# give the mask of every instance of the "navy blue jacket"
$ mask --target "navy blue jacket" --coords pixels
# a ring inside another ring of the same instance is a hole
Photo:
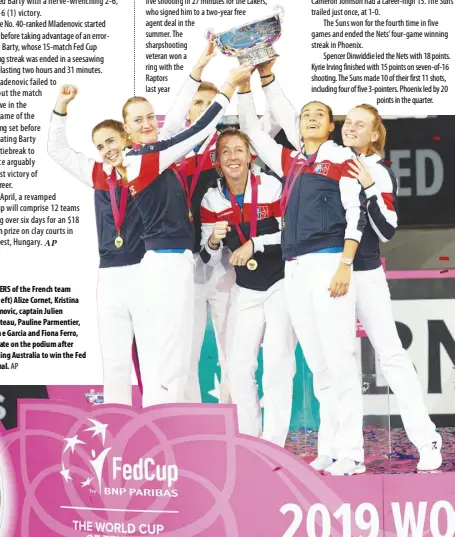
[[[397,180],[391,169],[385,165],[378,155],[370,155],[364,160],[375,183],[364,191],[366,199],[365,205],[368,216],[368,221],[354,260],[354,271],[374,270],[381,266],[380,242],[387,242],[394,237],[398,223],[397,214]]]
[[[143,231],[141,216],[129,192],[126,212],[120,235],[123,239],[123,245],[118,249],[114,243],[117,233],[112,210],[107,173],[103,169],[103,163],[96,162],[93,168],[93,182],[96,220],[100,261],[100,268],[114,267],[132,265],[140,262],[145,252],[144,244],[141,238]],[[120,204],[121,187],[117,181],[116,194],[117,207]]]
[[[284,217],[284,226],[282,240],[283,255],[286,260],[327,248],[343,247],[346,239],[360,241],[367,221],[365,210],[361,205],[360,186],[356,180],[349,178],[349,170],[348,163],[351,152],[329,141],[321,145],[314,163],[301,169],[301,164],[305,162],[304,156],[299,157],[292,174],[298,174],[288,202]],[[298,152],[282,148],[282,163],[283,181],[285,182],[294,158]]]
[[[146,250],[169,249],[194,249],[195,244],[193,220],[184,186],[179,180],[175,163],[189,152],[198,143],[214,131],[223,114],[225,108],[230,102],[224,94],[219,94],[212,103],[192,126],[171,138],[128,151],[125,161],[126,165],[130,191],[141,215],[144,228],[144,241]],[[180,177],[184,183],[184,178]]]

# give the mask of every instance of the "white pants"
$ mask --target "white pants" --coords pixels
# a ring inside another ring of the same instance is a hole
[[[386,380],[396,396],[405,429],[410,440],[418,449],[438,439],[435,426],[430,419],[425,407],[421,386],[411,360],[403,348],[396,327],[393,315],[389,289],[383,267],[372,270],[354,272],[354,276],[356,288],[356,302],[357,314],[374,348],[383,373]]]
[[[214,267],[209,266],[202,261],[199,254],[194,254],[195,269],[194,273],[195,285],[195,304],[190,371],[185,391],[185,401],[194,403],[201,402],[201,395],[198,370],[199,362],[206,329],[208,306],[210,310],[216,340],[218,355],[218,360],[221,370],[220,403],[230,403],[225,376],[225,350],[227,318],[230,301],[230,293],[235,280],[235,271],[233,266],[229,264],[230,252],[226,249],[222,254],[222,261]]]
[[[295,372],[295,354],[296,340],[287,308],[284,292],[284,281],[280,280],[266,291],[254,291],[234,285],[231,295],[231,305],[228,316],[227,337],[227,377],[232,400],[237,406],[240,433],[261,437],[261,412],[255,375],[258,364],[258,355],[263,342],[263,364],[264,368],[262,381],[264,396],[264,423],[263,438],[280,446],[284,447],[290,424],[292,407],[293,379]]]
[[[189,372],[192,328],[193,328],[194,298],[193,255],[188,249],[183,253],[159,253],[147,251],[140,265],[139,279],[142,305],[142,315],[135,328],[143,389],[143,407],[165,403],[184,402],[184,391]]]
[[[352,279],[347,295],[332,299],[328,290],[331,280],[339,265],[341,254],[335,253],[315,253],[301,256],[294,260],[286,262],[285,273],[285,290],[291,318],[305,358],[313,374],[314,392],[320,404],[320,425],[318,437],[318,455],[331,457],[335,459],[346,458],[361,462],[364,460],[362,424],[363,420],[361,382],[355,358],[356,318],[355,313],[355,288]]]
[[[142,314],[142,307],[137,286],[140,270],[140,264],[130,265],[130,266],[106,268],[100,268],[99,273],[97,295],[99,333],[103,367],[104,402],[131,405],[132,401],[132,386],[131,379],[133,362],[132,361],[132,343],[137,324]]]

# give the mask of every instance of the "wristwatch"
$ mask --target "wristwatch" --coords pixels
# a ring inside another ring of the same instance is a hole
[[[348,265],[352,265],[354,259],[346,257],[342,257],[339,262]]]

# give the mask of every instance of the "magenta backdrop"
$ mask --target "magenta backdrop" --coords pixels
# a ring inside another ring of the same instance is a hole
[[[87,408],[54,401],[20,401],[18,428],[2,434],[2,503],[9,503],[0,527],[0,537],[74,537],[164,535],[168,537],[329,537],[419,535],[452,535],[455,530],[455,480],[451,474],[333,477],[321,476],[294,455],[267,442],[238,434],[235,407],[226,405],[163,405],[144,410],[113,405],[103,405]],[[416,533],[410,533],[402,519],[415,516]]]

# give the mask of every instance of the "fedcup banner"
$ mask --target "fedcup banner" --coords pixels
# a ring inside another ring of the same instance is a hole
[[[3,433],[1,440],[1,537],[136,537],[154,535],[173,537],[319,537],[428,535],[453,535],[455,524],[453,477],[449,474],[336,477],[322,476],[292,454],[267,442],[238,433],[235,407],[228,405],[163,405],[139,411],[131,407],[100,405],[88,412],[68,404],[34,400],[20,402],[18,428]]]

